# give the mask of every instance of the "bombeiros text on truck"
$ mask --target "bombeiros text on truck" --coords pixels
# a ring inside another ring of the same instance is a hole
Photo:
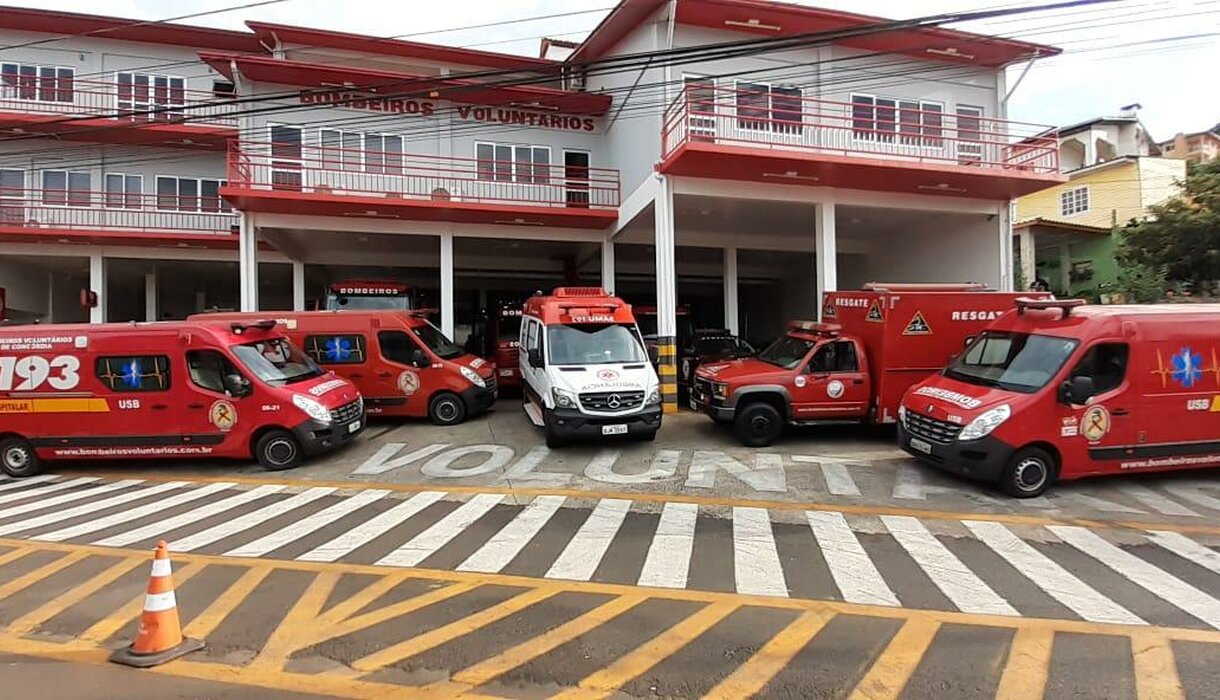
[[[1132,306],[1090,306],[1079,300],[1016,299],[1014,308],[987,327],[956,360],[941,372],[912,387],[903,399],[898,438],[900,447],[929,465],[966,477],[996,483],[1013,497],[1035,497],[1057,481],[1093,476],[1220,466],[1220,304],[1197,304]]]
[[[241,322],[189,322],[0,327],[0,465],[6,474],[19,477],[37,474],[44,460],[83,460],[184,457],[256,458],[267,469],[285,469],[297,465],[304,457],[338,447],[352,440],[364,427],[363,402],[356,388],[348,381],[320,368],[276,329],[274,320]]]

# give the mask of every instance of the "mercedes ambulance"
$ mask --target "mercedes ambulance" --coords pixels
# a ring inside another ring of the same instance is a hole
[[[383,311],[336,311],[206,314],[190,317],[194,319],[246,320],[271,315],[279,322],[281,331],[295,344],[302,348],[315,363],[351,381],[362,393],[368,414],[401,417],[427,417],[436,425],[454,425],[491,408],[497,397],[495,366],[455,345],[420,312]]]
[[[575,437],[626,435],[652,441],[662,422],[660,387],[630,305],[598,288],[560,287],[548,296],[534,296],[524,304],[520,341],[520,364],[526,413],[535,424],[545,429],[547,445],[553,448]]]
[[[80,460],[183,457],[254,458],[268,470],[295,467],[304,457],[337,447],[352,440],[365,426],[361,395],[350,382],[320,368],[277,330],[273,320],[247,322],[190,322],[0,327],[0,466],[9,476],[22,477],[39,473],[43,460]]]
[[[995,483],[1013,497],[1037,497],[1056,481],[1092,476],[1220,466],[1220,304],[1126,306],[1087,306],[1082,300],[1017,300],[1015,308],[991,325],[944,371],[911,388],[903,399],[898,439],[901,447],[924,462],[959,475]]]

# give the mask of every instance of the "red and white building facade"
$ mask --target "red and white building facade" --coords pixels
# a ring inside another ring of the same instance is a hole
[[[0,9],[0,114],[0,280],[11,319],[51,322],[170,319],[208,308],[306,309],[331,280],[392,278],[415,285],[440,312],[442,329],[461,342],[478,309],[563,283],[601,284],[635,303],[657,306],[660,336],[674,336],[678,306],[687,307],[698,325],[726,326],[756,340],[776,334],[788,318],[817,316],[819,293],[872,281],[1013,283],[1010,201],[1061,181],[1055,130],[1007,120],[1005,67],[1056,53],[1050,47],[941,29],[857,31],[882,19],[760,0],[623,0],[564,61],[556,61],[249,21],[247,31],[227,31],[17,8]],[[854,28],[851,38],[755,53],[711,54],[696,47],[750,39],[799,36]],[[678,55],[646,64],[624,57],[657,50]],[[80,306],[82,288],[99,295],[96,308]]]

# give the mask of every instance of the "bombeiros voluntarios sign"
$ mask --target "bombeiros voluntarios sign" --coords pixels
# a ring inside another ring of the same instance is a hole
[[[597,126],[594,118],[561,114],[547,113],[519,108],[464,105],[455,107],[453,112],[459,120],[574,131],[593,132]],[[302,90],[299,94],[299,103],[313,105],[332,105],[337,107],[405,115],[432,116],[437,112],[436,103],[432,101],[392,96],[371,96],[358,92],[345,92]]]

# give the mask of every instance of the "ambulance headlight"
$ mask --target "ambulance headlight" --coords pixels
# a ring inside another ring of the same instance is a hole
[[[996,428],[1006,421],[1011,415],[1011,409],[1009,405],[1003,404],[981,414],[967,425],[958,435],[958,439],[962,441],[976,440],[987,436]]]
[[[649,391],[645,401],[645,406],[653,406],[661,403],[661,396],[659,391],[659,387],[655,387]]]
[[[576,395],[572,392],[556,387],[552,387],[552,395],[555,406],[561,408],[573,408],[577,407]]]
[[[897,410],[897,414],[898,420],[903,427],[906,427],[906,422],[907,412],[904,406],[900,405]]]
[[[312,419],[323,424],[328,424],[332,422],[332,417],[330,411],[317,401],[301,394],[293,394],[292,400],[294,406],[306,413]]]
[[[461,366],[459,369],[462,375],[474,385],[479,388],[483,388],[486,386],[484,381],[476,372],[465,366]]]

